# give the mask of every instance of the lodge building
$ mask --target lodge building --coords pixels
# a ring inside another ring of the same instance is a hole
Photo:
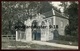
[[[65,16],[58,12],[52,8],[53,9],[45,13],[41,14],[40,13],[35,16],[35,17],[31,19],[29,18],[28,20],[24,21],[24,25],[27,27],[26,29],[25,30],[25,31],[16,30],[16,41],[20,41],[25,42],[34,41],[32,40],[45,41],[54,40],[55,36],[55,35],[54,31],[57,30],[56,36],[57,34],[60,35],[65,35],[64,29],[65,31],[65,26],[69,24],[68,17]],[[38,28],[35,28],[38,26],[45,26],[45,28],[40,28],[42,27]],[[30,27],[28,27],[26,26],[34,26],[34,28]]]

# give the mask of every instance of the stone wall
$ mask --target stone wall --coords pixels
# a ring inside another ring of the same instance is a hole
[[[69,25],[68,20],[69,19],[65,19],[60,17],[56,17],[56,25],[58,25],[58,30],[60,35],[65,35],[65,31],[64,33],[65,27],[68,23]]]

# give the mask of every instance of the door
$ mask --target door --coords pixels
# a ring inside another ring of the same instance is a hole
[[[41,33],[40,28],[37,28],[38,23],[35,21],[33,21],[32,24],[33,28],[32,29],[32,39],[35,40],[41,40]]]

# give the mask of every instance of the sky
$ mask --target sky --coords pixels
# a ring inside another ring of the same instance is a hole
[[[62,3],[58,2],[54,1],[56,2],[52,2],[52,5],[58,8],[62,8],[60,9],[62,13],[63,12],[63,8],[60,6],[58,6]]]
[[[59,8],[61,6],[58,6],[62,3],[58,2],[52,2],[53,5]]]

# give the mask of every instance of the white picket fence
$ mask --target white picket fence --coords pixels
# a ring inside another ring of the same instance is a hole
[[[16,39],[16,35],[2,35],[2,41],[15,41]]]

